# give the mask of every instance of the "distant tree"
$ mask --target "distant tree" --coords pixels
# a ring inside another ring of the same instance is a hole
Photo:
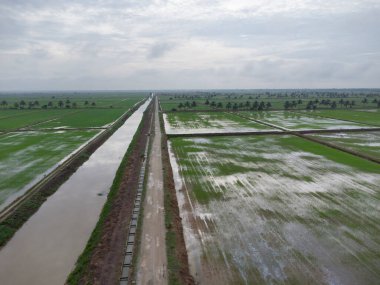
[[[232,108],[234,110],[232,111],[237,111],[238,109],[238,104],[235,102]]]
[[[209,105],[210,103],[208,99],[205,101],[205,105]]]
[[[76,108],[77,107],[77,103],[75,102],[73,102],[72,105],[73,108]],[[112,104],[110,107],[112,108]]]
[[[197,105],[195,101],[193,101],[191,105],[191,107],[196,107]]]
[[[85,100],[84,105],[87,106],[89,105],[89,101]]]
[[[23,100],[21,100],[19,104],[20,106],[20,108],[24,108],[24,107],[26,104],[27,103]]]
[[[267,110],[272,107],[272,104],[269,102],[266,103],[266,108]]]
[[[183,102],[179,103],[178,108],[180,109],[184,107],[183,103],[181,103]]]
[[[96,106],[96,104],[97,103],[93,102],[91,104],[92,107]]]
[[[231,102],[228,102],[226,105],[227,110],[230,110],[232,106]]]
[[[331,108],[334,109],[336,109],[337,105],[335,101],[334,100],[331,104]]]
[[[291,103],[288,101],[287,100],[284,104],[284,108],[287,110],[291,107]]]
[[[367,98],[364,98],[362,101],[363,104],[367,104],[368,102]]]
[[[49,101],[47,105],[48,107],[52,107],[53,105],[52,101]]]
[[[223,104],[220,102],[217,103],[217,108],[223,108]]]
[[[35,106],[39,106],[40,105],[38,100],[35,100],[34,103]]]
[[[1,106],[6,107],[8,104],[6,100],[2,100],[1,105]]]
[[[258,111],[261,111],[265,109],[265,102],[261,101],[258,107]]]
[[[68,98],[65,102],[66,104],[70,104],[71,103],[69,99]]]
[[[15,109],[19,108],[19,103],[17,102],[14,103],[14,108],[17,108]]]
[[[380,108],[380,99],[377,103],[377,108]]]

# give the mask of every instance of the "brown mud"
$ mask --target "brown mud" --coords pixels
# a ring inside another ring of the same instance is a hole
[[[169,283],[174,279],[180,284],[192,285],[196,283],[190,273],[187,253],[181,219],[178,204],[172,168],[170,162],[167,137],[163,124],[162,114],[160,114],[160,119],[162,134],[161,140],[162,150],[162,160],[164,172],[164,188],[165,210],[167,217],[169,214],[170,218],[166,218],[167,235],[172,235],[174,240],[174,246],[169,244],[168,254],[168,258],[170,258],[170,251],[174,251],[174,256],[178,263],[178,268],[171,268],[170,262],[168,265]]]

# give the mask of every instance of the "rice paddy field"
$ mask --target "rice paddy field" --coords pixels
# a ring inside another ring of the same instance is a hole
[[[311,136],[321,140],[326,141],[333,144],[344,147],[353,151],[365,154],[380,160],[380,132],[362,132],[358,133],[344,133],[322,134],[315,134],[311,135]]]
[[[205,133],[241,132],[258,131],[276,131],[275,129],[259,123],[254,122],[246,118],[244,118],[225,112],[175,112],[164,114],[166,133],[171,134]]]
[[[318,110],[311,112],[308,113],[319,116],[333,118],[341,120],[346,120],[358,122],[363,124],[376,126],[380,126],[380,110],[378,109],[368,109],[364,110]]]
[[[285,129],[292,130],[298,130],[321,129],[344,129],[362,128],[366,128],[371,127],[359,122],[351,122],[332,118],[309,115],[309,113],[294,112],[288,111],[271,111],[267,112],[243,112],[244,115],[256,120],[263,121],[263,122],[272,124]]]
[[[24,132],[12,133],[0,135],[0,209],[27,190],[28,184],[37,179],[42,178],[41,175],[56,164],[66,156],[99,132],[90,129],[85,131],[57,131],[53,133],[39,132]]]
[[[377,164],[331,148],[290,135],[190,138],[173,138],[169,141],[172,152],[172,162],[192,274],[202,284],[376,284],[380,277],[380,218],[379,214],[380,190],[380,168]]]
[[[58,163],[79,147],[101,132],[95,128],[105,128],[109,126],[135,104],[147,97],[148,93],[96,93],[34,94],[17,94],[7,95],[1,94],[0,101],[8,103],[0,108],[0,209],[4,207],[26,191]],[[25,108],[14,108],[14,102],[26,101]],[[53,105],[45,109],[41,107],[51,101]],[[28,108],[28,102],[36,102],[40,102]],[[65,103],[62,107],[58,107],[59,100]]]

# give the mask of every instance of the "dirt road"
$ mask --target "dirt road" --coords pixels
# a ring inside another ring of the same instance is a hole
[[[155,119],[154,128],[155,132],[152,145],[149,163],[148,184],[144,205],[144,213],[141,240],[140,255],[137,276],[137,284],[148,285],[158,284],[167,284],[167,264],[165,238],[164,209],[163,182],[163,177],[161,153],[161,133],[158,114],[158,101],[156,97]]]

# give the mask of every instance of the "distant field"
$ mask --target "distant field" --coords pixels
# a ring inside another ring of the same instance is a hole
[[[361,133],[347,133],[325,134],[315,134],[311,135],[311,136],[327,142],[341,146],[354,151],[368,155],[375,158],[380,159],[380,132],[363,132]]]
[[[124,113],[125,113],[125,109],[94,109],[92,110],[85,110],[60,117],[58,119],[50,121],[45,123],[39,124],[35,127],[42,128],[50,128],[67,127],[74,128],[97,127],[103,127],[108,125],[114,121]]]
[[[172,113],[164,114],[166,133],[188,133],[227,132],[261,131],[264,130],[276,130],[269,127],[229,113],[223,112],[211,112],[207,113],[197,112],[174,112]]]
[[[380,110],[378,109],[374,109],[372,110],[366,110],[368,111],[360,110],[322,110],[317,110],[314,112],[310,112],[310,114],[312,114],[329,117],[343,120],[347,120],[354,121],[360,123],[373,125],[380,126]]]
[[[41,128],[60,127],[64,126],[71,127],[100,127],[108,124],[114,121],[126,111],[143,98],[141,97],[134,97],[125,99],[117,98],[109,101],[114,102],[116,107],[108,108],[75,108],[31,109],[18,110],[0,109],[0,131],[16,130],[22,128]],[[99,100],[106,100],[104,99],[98,99]]]
[[[378,206],[380,202],[380,169],[378,164],[296,137],[287,136],[259,136],[196,138],[175,138],[170,140],[172,149],[176,158],[172,162],[178,194],[190,262],[193,273],[202,284],[287,284],[329,284],[332,279],[335,284],[376,284],[380,275],[380,218],[378,214]],[[191,203],[186,202],[189,196]]]
[[[2,117],[0,120],[0,130],[5,131],[9,130],[13,130],[25,127],[31,126],[38,123],[50,120],[73,113],[76,110],[66,110],[68,109],[61,110],[57,110],[54,109],[50,110],[10,110],[12,111],[4,110],[0,110],[0,117]],[[12,114],[12,116],[8,116],[8,114]]]
[[[58,162],[86,141],[99,132],[97,131],[58,131],[53,133],[37,132],[27,132],[7,134],[0,135],[0,207],[7,199],[11,199],[21,191],[24,186],[25,186]]]
[[[16,94],[10,97],[1,96],[0,102],[6,101],[7,105],[2,104],[0,111],[0,132],[14,131],[14,133],[4,133],[0,135],[0,209],[6,200],[10,201],[24,190],[25,186],[33,181],[50,168],[78,147],[98,133],[98,131],[71,130],[67,131],[43,131],[44,128],[60,128],[64,127],[75,128],[103,127],[111,124],[135,104],[146,97],[149,93],[129,94],[123,94],[108,92],[102,94],[98,93],[78,94],[58,94],[30,95]],[[14,102],[26,102],[24,109],[12,109]],[[53,106],[48,108],[42,108],[42,105],[52,101]],[[38,105],[34,104],[30,110],[27,102],[34,102],[38,100]],[[65,102],[62,108],[57,106],[59,101]],[[17,132],[20,128],[25,131]],[[66,103],[67,99],[71,103]],[[92,102],[96,103],[93,107]],[[88,104],[84,104],[87,100]]]
[[[369,127],[361,123],[349,122],[335,119],[312,116],[308,114],[299,113],[288,111],[270,111],[268,112],[247,112],[241,113],[252,118],[265,122],[276,125],[280,127],[292,130],[320,129],[337,129],[360,128]],[[331,111],[334,112],[340,112],[338,111]]]

